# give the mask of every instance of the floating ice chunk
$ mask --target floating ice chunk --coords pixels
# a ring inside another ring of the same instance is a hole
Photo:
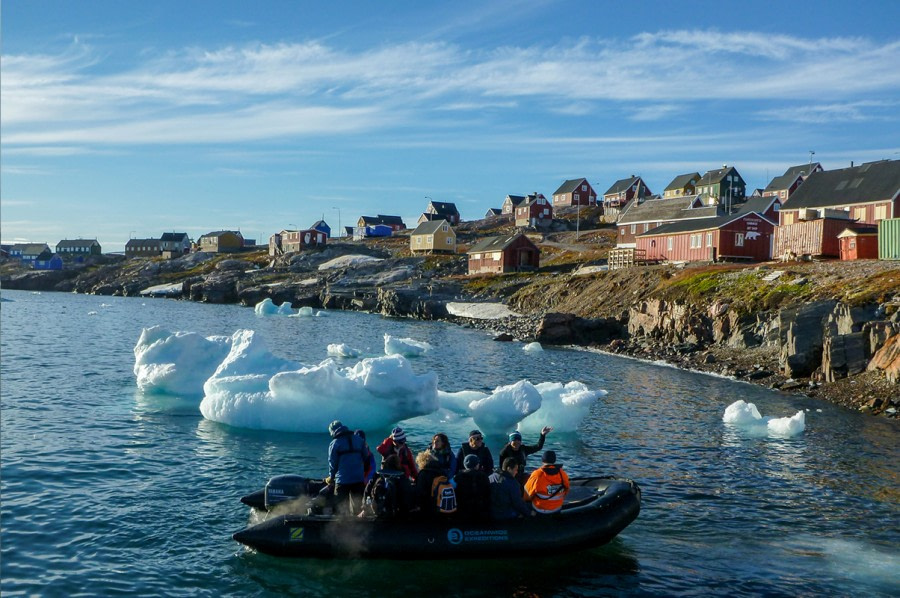
[[[539,342],[533,342],[526,344],[523,348],[524,351],[537,353],[538,352],[543,352],[543,348]]]
[[[229,352],[232,338],[225,336],[213,336],[207,337],[191,332],[171,332],[159,326],[143,329],[134,349],[135,360],[134,371],[138,388],[145,392],[179,394],[197,396],[202,395],[204,381],[212,375]]]
[[[507,431],[516,427],[518,422],[540,409],[542,398],[540,392],[528,380],[523,380],[511,385],[497,387],[492,394],[485,398],[472,401],[469,405],[469,410],[476,424],[484,430],[498,432]]]
[[[545,426],[552,426],[556,432],[565,433],[573,433],[589,413],[592,406],[597,399],[608,394],[606,390],[591,390],[584,384],[578,381],[572,381],[566,384],[549,382],[539,383],[535,387],[542,397],[541,408],[518,423],[518,430],[524,434],[537,434]]]
[[[400,355],[363,359],[353,367],[341,370],[331,358],[316,366],[278,373],[268,379],[264,390],[258,376],[235,376],[212,384],[214,377],[205,385],[206,395],[200,405],[201,412],[206,418],[233,426],[299,432],[322,433],[326,431],[328,423],[336,419],[342,419],[362,428],[386,427],[396,421],[429,414],[438,409],[437,376],[432,372],[422,375],[414,374],[407,360]]]
[[[307,306],[303,306],[299,308],[296,314],[293,315],[296,317],[313,317],[317,315],[314,311],[312,307]]]
[[[388,334],[384,334],[384,351],[386,355],[402,355],[406,357],[417,357],[422,355],[433,348],[429,343],[409,338],[395,338]]]
[[[327,353],[329,356],[345,358],[356,358],[360,356],[361,352],[358,350],[342,343],[343,344],[329,344],[327,347]]]
[[[465,391],[453,392],[438,391],[438,396],[440,401],[441,407],[454,412],[466,415],[469,415],[469,406],[473,401],[477,401],[488,397],[488,394],[482,392],[463,390]]]
[[[86,315],[93,316],[98,314],[98,312],[96,311],[90,311],[86,313],[88,314]]]
[[[797,436],[805,430],[805,413],[801,410],[791,417],[779,418],[761,416],[754,404],[738,400],[727,407],[723,419],[725,423],[734,425],[755,436],[767,436],[785,438]]]
[[[260,316],[271,315],[289,315],[293,313],[293,309],[290,302],[283,302],[280,306],[276,306],[270,298],[265,298],[255,306],[255,313]]]

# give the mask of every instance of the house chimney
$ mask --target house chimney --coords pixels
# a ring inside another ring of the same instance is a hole
[[[851,168],[854,167],[854,161],[851,160],[850,166]]]

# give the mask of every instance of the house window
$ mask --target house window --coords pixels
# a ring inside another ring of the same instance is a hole
[[[646,232],[648,231],[650,227],[649,223],[644,223],[643,228],[644,232]]]
[[[706,246],[708,247],[712,247],[713,241],[713,234],[714,233],[710,232],[706,234]]]
[[[790,212],[788,213],[784,213],[783,216],[783,225],[789,225],[794,223],[794,213]]]
[[[671,251],[673,248],[673,239],[672,237],[668,237],[667,240],[667,250]]]
[[[576,194],[573,194],[574,201],[576,201],[576,202],[580,200],[580,196],[578,193],[574,193]]]
[[[421,236],[417,236],[416,239],[416,244],[417,246],[421,246],[422,242],[422,238]]]
[[[744,240],[745,236],[744,233],[736,233],[735,236],[735,246],[739,247],[743,247],[744,245]]]
[[[582,186],[581,190],[585,192],[587,191],[587,185],[582,185]]]
[[[502,252],[493,252],[492,255],[492,259],[495,261],[500,261],[502,257]]]
[[[623,236],[625,235],[625,229],[623,226],[620,230],[620,235]]]
[[[875,207],[875,213],[874,220],[882,220],[887,218],[887,205],[879,205]]]
[[[634,224],[632,224],[630,228],[630,232],[631,234],[635,234],[636,230],[636,225]]]
[[[849,243],[849,247],[850,249],[854,249],[856,246],[855,239],[851,239]]]
[[[854,208],[853,212],[854,216],[854,219],[861,220],[865,220],[866,214],[866,207],[857,207],[859,208]]]
[[[447,237],[446,238],[446,244],[448,245],[452,245],[452,240],[449,236]]]
[[[690,249],[702,248],[702,234],[690,234]]]
[[[442,231],[444,232],[448,232],[448,225],[444,224],[446,225],[442,225]]]
[[[428,235],[427,238],[426,243],[429,245],[433,244],[433,237],[432,235]]]

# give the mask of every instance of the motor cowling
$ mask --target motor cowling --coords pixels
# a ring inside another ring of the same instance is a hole
[[[309,479],[300,475],[288,474],[276,476],[270,479],[266,485],[264,495],[265,507],[268,511],[280,503],[295,500],[301,497],[308,497],[310,493]]]

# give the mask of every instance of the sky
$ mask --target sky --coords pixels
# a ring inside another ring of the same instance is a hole
[[[894,0],[762,2],[484,0],[444,2],[165,0],[126,3],[119,0],[4,0],[0,6],[0,236],[3,242],[56,242],[65,238],[97,238],[105,251],[122,251],[128,238],[157,238],[164,232],[186,232],[194,239],[209,231],[231,229],[262,242],[283,228],[307,228],[323,216],[333,229],[354,224],[361,215],[398,214],[412,227],[430,200],[455,202],[464,220],[480,218],[509,194],[553,193],[565,179],[586,177],[600,195],[618,179],[639,174],[657,194],[678,174],[735,165],[750,188],[763,187],[787,168],[814,159],[830,170],[877,159],[900,159],[900,3]]]

